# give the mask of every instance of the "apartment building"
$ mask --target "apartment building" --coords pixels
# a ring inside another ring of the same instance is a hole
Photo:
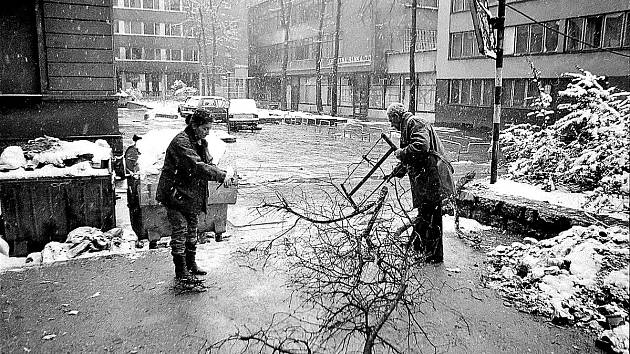
[[[564,73],[578,71],[577,67],[606,77],[609,84],[626,90],[630,90],[630,3],[626,0],[603,0],[595,2],[584,0],[508,0],[506,10],[503,76],[502,120],[503,124],[532,121],[527,115],[532,97],[538,96],[538,86],[532,82],[533,75],[531,65],[540,70],[544,90],[556,99],[558,90],[565,89],[568,79],[560,77]],[[442,0],[439,5],[438,17],[436,119],[439,124],[479,127],[492,127],[495,61],[479,55],[467,0]],[[490,1],[490,10],[495,16],[497,11],[497,0]]]
[[[399,101],[408,102],[409,82],[409,46],[411,38],[411,12],[407,0],[392,0],[387,2],[343,1],[341,9],[338,78],[337,82],[339,114],[367,119],[385,119],[385,109],[390,102]],[[286,2],[289,27],[287,74],[289,78],[286,90],[288,109],[315,112],[316,108],[316,86],[315,63],[319,22],[320,0],[295,0]],[[277,0],[268,0],[249,8],[249,68],[251,77],[250,94],[264,105],[278,105],[282,91],[280,85],[284,41],[280,10]],[[437,16],[437,0],[419,0],[417,12],[416,71],[417,80],[416,111],[432,115],[434,108],[435,86],[435,67]],[[325,112],[330,112],[331,97],[336,1],[327,1],[324,14],[321,67],[322,79],[322,99]]]

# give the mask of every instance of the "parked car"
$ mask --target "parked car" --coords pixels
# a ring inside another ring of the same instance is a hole
[[[189,117],[195,112],[199,110],[211,116],[215,122],[225,122],[227,117],[228,111],[229,101],[223,97],[217,96],[190,96],[183,103],[178,106],[178,113],[188,122]]]
[[[228,112],[228,119],[229,129],[236,131],[243,129],[259,130],[258,124],[259,120],[258,111],[255,100],[251,99],[231,99],[230,102]]]

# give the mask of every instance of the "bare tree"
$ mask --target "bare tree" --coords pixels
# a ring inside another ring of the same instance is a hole
[[[400,198],[405,190],[399,185],[394,185],[395,194],[389,197],[387,188],[382,189],[377,200],[356,210],[337,193],[327,193],[321,204],[315,204],[305,195],[296,195],[297,200],[291,201],[278,194],[277,201],[263,204],[261,210],[266,213],[281,213],[296,219],[291,232],[282,234],[259,245],[258,250],[265,250],[265,255],[274,254],[283,261],[288,261],[289,277],[288,285],[292,290],[292,299],[299,301],[295,312],[276,314],[268,326],[255,330],[244,329],[214,344],[215,349],[234,342],[246,342],[246,352],[254,347],[265,348],[277,353],[322,353],[355,351],[358,346],[363,354],[379,352],[402,353],[407,352],[421,341],[430,341],[418,318],[420,305],[426,302],[429,293],[438,287],[422,276],[422,262],[411,248],[411,229],[416,220],[407,213]]]
[[[321,94],[322,75],[321,74],[322,47],[323,37],[323,29],[325,12],[327,0],[320,0],[319,7],[319,18],[317,36],[316,49],[315,56],[316,88],[316,104],[317,112],[321,114],[323,110],[323,106]]]
[[[415,64],[415,52],[417,37],[417,0],[412,0],[411,9],[411,27],[409,51],[409,75],[410,81],[409,104],[409,111],[415,114],[416,102],[416,87]]]
[[[285,4],[285,0],[278,0],[280,7],[280,14],[281,26],[283,29],[283,56],[281,70],[281,109],[287,110],[287,86],[288,82],[287,71],[289,52],[288,44],[289,40],[289,23],[290,19],[291,7],[290,2]]]
[[[189,3],[189,21],[197,34],[197,39],[204,75],[203,91],[206,95],[209,87],[212,95],[216,95],[216,86],[217,68],[225,72],[229,71],[233,64],[233,56],[231,53],[236,49],[234,44],[238,37],[237,29],[238,23],[235,18],[231,15],[231,6],[239,4],[234,2],[229,2],[225,0],[191,0]],[[208,46],[210,46],[210,54],[208,54]]]

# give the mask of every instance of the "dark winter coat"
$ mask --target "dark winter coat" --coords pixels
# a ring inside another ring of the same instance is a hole
[[[440,176],[437,166],[437,162],[439,158],[436,153],[445,157],[445,150],[439,138],[435,133],[431,124],[422,118],[406,113],[401,124],[401,132],[400,147],[402,150],[400,157],[401,163],[405,167],[409,177],[411,185],[413,206],[417,208],[423,203],[433,203],[440,202],[442,198]]]
[[[197,140],[192,128],[188,126],[185,130],[176,135],[167,148],[165,158],[156,193],[156,199],[164,205],[173,209],[196,213],[205,212],[208,195],[208,181],[217,181],[222,184],[227,174],[213,164],[211,158],[207,152],[207,143],[205,139]]]

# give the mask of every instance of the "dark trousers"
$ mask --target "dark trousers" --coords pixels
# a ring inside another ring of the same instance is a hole
[[[413,243],[414,250],[418,252],[423,252],[428,261],[443,261],[442,219],[442,209],[441,202],[436,203],[422,203],[418,210],[418,220],[414,226]]]
[[[186,250],[195,251],[197,242],[197,235],[198,215],[194,213],[173,209],[167,207],[167,217],[172,228],[172,232],[170,245],[173,255],[177,255],[184,256]]]

